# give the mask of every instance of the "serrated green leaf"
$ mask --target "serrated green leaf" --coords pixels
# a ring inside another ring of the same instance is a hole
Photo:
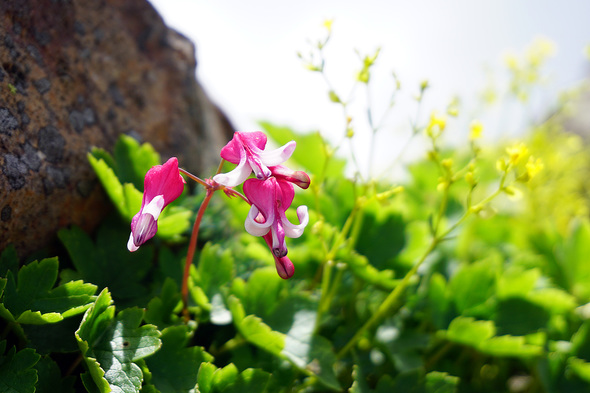
[[[493,256],[467,265],[462,265],[458,272],[452,277],[449,283],[449,292],[452,296],[456,307],[460,314],[467,316],[488,316],[492,308],[493,295],[495,291],[497,273],[501,262]]]
[[[353,251],[342,253],[346,255],[338,255],[343,262],[347,264],[353,274],[367,283],[387,291],[391,291],[397,284],[398,280],[394,280],[394,271],[389,269],[379,270],[370,264],[368,258]]]
[[[505,336],[493,337],[480,343],[477,350],[487,354],[498,357],[511,357],[528,358],[543,355],[543,350],[542,346],[526,344],[524,336],[517,336],[503,335]]]
[[[541,306],[519,297],[506,298],[499,301],[497,305],[494,321],[498,329],[498,334],[524,335],[536,332],[545,329],[549,321],[550,317],[549,312]]]
[[[146,363],[152,373],[152,378],[151,383],[162,393],[172,393],[189,392],[194,388],[197,382],[197,377],[201,363],[206,362],[211,362],[214,358],[201,347],[187,346],[191,336],[188,327],[184,326],[174,326],[163,329],[161,338],[162,347],[157,353],[145,360]]]
[[[31,393],[35,392],[35,385],[38,379],[37,371],[34,367],[41,357],[32,349],[27,348],[17,352],[15,348],[11,347],[6,354],[3,354],[7,344],[3,340],[0,344],[0,391],[14,393]]]
[[[142,370],[133,362],[152,354],[160,348],[161,344],[159,331],[152,325],[139,326],[143,316],[143,311],[136,308],[125,309],[114,318],[114,306],[110,306],[111,300],[108,291],[103,290],[92,308],[87,311],[76,334],[77,340],[93,380],[101,392],[114,391],[127,392],[139,392],[143,378]]]
[[[97,286],[79,281],[67,283],[55,288],[53,286],[57,280],[58,268],[57,258],[49,258],[39,262],[35,261],[22,267],[19,271],[16,286],[13,280],[8,281],[4,301],[4,306],[12,315],[17,322],[25,324],[41,324],[58,322],[65,318],[82,313],[89,307],[93,300],[93,296]]]
[[[270,374],[260,369],[247,369],[240,373],[233,363],[219,369],[210,363],[202,363],[199,370],[197,391],[201,393],[262,393],[266,392],[266,386],[270,378]]]

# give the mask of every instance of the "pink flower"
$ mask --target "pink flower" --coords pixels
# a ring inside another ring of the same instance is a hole
[[[294,189],[292,183],[271,176],[267,180],[247,179],[243,187],[246,196],[252,204],[245,222],[245,230],[253,236],[263,236],[273,253],[279,274],[283,278],[289,278],[294,272],[292,264],[286,256],[288,251],[285,241],[285,236],[292,238],[300,237],[309,220],[306,206],[297,207],[297,213],[300,224],[296,225],[291,223],[286,217],[285,212],[292,203],[294,196]]]
[[[185,182],[179,172],[177,158],[172,156],[165,164],[152,167],[146,174],[144,181],[144,190],[142,203],[140,211],[133,218],[131,224],[131,232],[128,243],[128,247],[129,251],[135,251],[144,243],[155,235],[157,231],[157,220],[160,214],[165,207],[174,200],[179,197],[183,190]]]
[[[267,139],[266,135],[261,132],[253,132],[249,133],[239,132],[235,132],[233,138],[227,145],[223,147],[220,154],[223,159],[238,165],[235,169],[227,173],[214,175],[213,180],[218,183],[230,187],[234,187],[244,182],[253,171],[257,179],[264,180],[273,175],[268,167],[278,165],[289,159],[295,149],[296,143],[292,141],[275,150],[269,151],[263,151],[266,145]]]

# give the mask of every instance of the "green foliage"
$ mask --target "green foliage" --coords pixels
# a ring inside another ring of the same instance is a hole
[[[308,205],[310,222],[303,236],[289,241],[289,256],[296,266],[295,277],[285,281],[277,275],[272,254],[263,240],[244,234],[243,223],[250,206],[238,198],[227,200],[216,194],[203,218],[194,260],[186,287],[182,283],[188,228],[203,194],[183,195],[160,216],[158,236],[133,253],[126,251],[130,220],[140,210],[144,174],[161,160],[152,147],[124,135],[111,153],[95,148],[87,157],[117,210],[91,234],[75,226],[59,230],[58,255],[34,261],[21,260],[12,246],[0,253],[0,391],[19,392],[143,392],[257,393],[316,392],[382,393],[397,392],[441,393],[460,392],[585,392],[590,390],[590,235],[588,174],[590,159],[582,139],[563,131],[558,114],[532,129],[525,145],[478,145],[482,129],[460,130],[440,113],[410,121],[412,139],[423,136],[430,147],[425,157],[409,165],[404,183],[373,179],[362,171],[354,153],[361,118],[351,112],[351,95],[342,94],[328,83],[328,98],[344,111],[343,143],[334,146],[317,133],[301,134],[289,128],[262,121],[261,126],[277,144],[298,141],[291,166],[307,171],[312,180],[308,190],[296,190],[294,205]],[[512,65],[511,93],[522,99],[530,92],[546,54],[534,52],[521,66]],[[380,50],[361,57],[355,78],[356,88],[366,89],[378,79],[373,68]],[[325,22],[329,37],[318,43],[306,66],[327,78],[323,50],[331,34],[331,22]],[[447,133],[470,131],[469,147],[445,148],[442,141]],[[372,146],[383,125],[374,122],[371,107],[366,112]],[[422,82],[416,102],[419,106],[428,90],[428,82]],[[337,155],[344,143],[349,144],[350,160]],[[448,108],[448,116],[457,116],[456,102]],[[394,95],[401,88],[394,74]]]

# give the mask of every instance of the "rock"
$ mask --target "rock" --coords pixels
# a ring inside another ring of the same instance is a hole
[[[111,150],[120,134],[126,133],[153,144],[163,157],[178,156],[181,166],[204,176],[218,163],[218,151],[232,135],[231,126],[225,117],[210,101],[195,79],[194,45],[185,38],[167,27],[148,1],[142,0],[1,0],[0,8],[0,251],[12,242],[22,257],[53,242],[58,229],[75,223],[88,231],[94,228],[109,210],[110,205],[87,160],[86,153],[94,146]]]

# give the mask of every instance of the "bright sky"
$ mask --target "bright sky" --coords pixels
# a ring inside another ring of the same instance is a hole
[[[396,107],[386,119],[387,126],[377,140],[377,167],[384,167],[397,153],[407,136],[409,120],[416,111],[412,98],[417,92],[420,81],[427,79],[432,87],[426,97],[422,114],[422,122],[426,121],[430,109],[444,109],[454,95],[460,95],[467,111],[463,124],[457,124],[456,135],[465,136],[469,116],[479,116],[475,105],[469,105],[486,85],[486,66],[502,78],[502,58],[509,50],[520,54],[537,37],[547,37],[557,44],[557,54],[548,64],[549,85],[532,101],[539,114],[549,109],[558,90],[573,86],[590,72],[590,62],[584,57],[583,48],[590,43],[590,2],[578,0],[555,1],[551,0],[425,0],[409,1],[300,0],[296,2],[282,2],[270,0],[216,0],[150,0],[163,16],[167,24],[193,40],[197,49],[197,76],[214,101],[220,105],[240,131],[254,131],[258,129],[256,122],[263,119],[304,131],[320,130],[335,142],[343,133],[343,118],[338,106],[328,101],[326,85],[318,74],[305,71],[295,52],[309,52],[308,40],[316,41],[324,36],[322,21],[333,18],[333,38],[328,46],[326,72],[339,94],[346,97],[360,63],[355,49],[364,55],[371,53],[378,47],[382,48],[372,79],[371,98],[378,119],[388,102],[392,86],[390,72],[394,69],[403,86]],[[522,119],[508,122],[505,109],[496,109],[493,127],[485,126],[494,137],[515,135],[522,127]],[[356,93],[357,112],[353,113],[357,133],[369,132],[364,126],[365,93],[360,88]],[[364,163],[369,157],[368,138],[358,138],[354,145],[358,155]]]

